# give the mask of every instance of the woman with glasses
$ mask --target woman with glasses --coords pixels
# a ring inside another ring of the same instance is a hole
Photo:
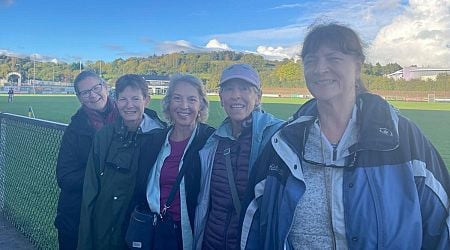
[[[359,37],[351,28],[337,24],[321,24],[313,27],[305,39],[301,53],[307,86],[314,98],[300,107],[289,123],[274,135],[270,144],[265,149],[259,162],[264,170],[255,175],[254,199],[246,212],[244,224],[248,225],[242,233],[241,247],[245,249],[450,249],[450,207],[449,203],[450,179],[448,171],[438,152],[417,127],[382,98],[367,91],[360,78],[365,57]]]
[[[107,96],[107,87],[104,81],[95,73],[91,71],[83,71],[75,78],[74,85],[76,94],[81,106],[77,112],[72,116],[71,121],[66,129],[61,142],[56,169],[56,174],[58,185],[60,189],[55,225],[58,231],[59,250],[77,249],[78,229],[79,225],[81,200],[85,168],[92,142],[95,133],[105,125],[113,122],[116,118],[118,113],[113,102]]]
[[[283,121],[272,116],[261,109],[261,98],[262,94],[260,78],[256,70],[248,64],[235,64],[224,69],[219,83],[221,104],[228,116],[221,125],[208,140],[203,149],[200,150],[201,168],[201,188],[198,199],[199,203],[196,209],[194,249],[239,249],[239,240],[242,224],[242,215],[245,211],[247,201],[245,196],[248,185],[248,179],[259,166],[254,164],[262,149],[276,130],[282,125]]]
[[[166,94],[162,101],[162,110],[166,118],[172,126],[159,133],[153,135],[152,140],[148,140],[141,150],[146,153],[141,154],[139,175],[136,194],[137,202],[142,209],[156,213],[164,220],[170,222],[175,230],[171,236],[158,237],[165,232],[157,232],[155,236],[155,243],[151,249],[192,249],[192,234],[198,193],[200,188],[200,166],[198,152],[202,147],[215,129],[204,123],[207,119],[209,105],[204,85],[201,80],[193,76],[178,74],[171,78]],[[176,181],[181,178],[179,183]]]
[[[141,76],[128,74],[119,78],[116,83],[116,98],[115,102],[120,116],[115,122],[104,127],[95,136],[86,167],[86,173],[84,181],[78,242],[78,249],[122,249],[126,247],[124,237],[128,220],[127,216],[131,199],[133,195],[141,144],[150,133],[163,129],[166,125],[158,117],[155,111],[146,108],[150,100],[147,83]],[[92,91],[97,90],[94,85]]]

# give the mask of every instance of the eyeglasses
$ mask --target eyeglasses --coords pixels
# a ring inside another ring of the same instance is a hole
[[[352,153],[345,157],[344,164],[345,165],[336,165],[334,164],[328,165],[322,162],[318,162],[311,160],[305,158],[305,149],[307,137],[307,133],[309,133],[309,129],[305,129],[304,131],[303,142],[303,146],[300,153],[301,153],[302,161],[312,165],[322,167],[343,168],[351,168],[355,167],[357,158],[357,154],[356,151],[352,152]],[[321,143],[321,149],[322,159],[324,159],[323,145]]]
[[[345,157],[345,164],[343,165],[337,165],[333,164],[329,165],[323,163],[315,162],[316,161],[306,159],[304,155],[304,150],[302,150],[302,160],[307,163],[316,166],[323,167],[342,168],[351,168],[355,167],[356,159],[357,159],[356,154],[356,152],[354,152],[349,155]]]
[[[103,82],[101,82],[97,84],[90,89],[78,92],[78,95],[82,97],[83,98],[89,98],[89,97],[92,91],[93,92],[97,94],[100,94],[102,90],[103,86]]]

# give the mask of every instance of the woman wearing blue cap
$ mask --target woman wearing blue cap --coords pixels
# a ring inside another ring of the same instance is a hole
[[[245,195],[247,191],[249,177],[254,170],[253,166],[264,145],[268,142],[270,138],[284,122],[261,110],[261,96],[262,96],[260,79],[256,70],[249,65],[243,64],[236,64],[228,67],[223,71],[219,85],[221,104],[228,116],[214,134],[209,138],[204,147],[199,153],[201,161],[201,186],[196,213],[194,235],[194,249],[238,249],[240,240],[243,214],[245,213],[246,205]]]

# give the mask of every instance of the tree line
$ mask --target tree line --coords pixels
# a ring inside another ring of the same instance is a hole
[[[0,78],[13,82],[18,82],[14,75],[6,79],[7,74],[11,72],[21,72],[23,83],[31,79],[62,82],[72,82],[80,70],[89,69],[94,70],[112,85],[118,77],[124,74],[133,73],[147,75],[170,75],[177,72],[194,74],[203,80],[209,89],[216,88],[222,71],[226,66],[236,63],[249,63],[259,71],[263,86],[291,88],[295,87],[306,88],[302,62],[289,59],[285,59],[281,61],[269,61],[258,55],[228,51],[216,51],[207,53],[176,53],[159,56],[120,58],[110,62],[100,61],[91,61],[67,63],[63,62],[56,63],[50,62],[35,62],[30,58],[21,58],[9,57],[4,55],[0,56]],[[396,63],[390,63],[386,65],[365,63],[362,69],[362,79],[370,90],[439,90],[450,91],[450,75],[439,75],[436,81],[413,80],[409,81],[399,80],[395,81],[384,76],[403,68]]]

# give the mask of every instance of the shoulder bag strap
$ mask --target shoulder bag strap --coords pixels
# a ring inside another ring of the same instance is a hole
[[[181,168],[179,173],[176,179],[176,181],[173,185],[171,191],[162,211],[161,212],[160,216],[162,217],[160,218],[164,217],[165,214],[170,207],[174,199],[180,185],[180,184],[185,172],[185,169],[184,164]]]
[[[240,216],[241,207],[241,203],[239,198],[238,193],[235,182],[231,164],[230,152],[230,148],[226,148],[224,151],[224,155],[225,159],[227,173],[229,186],[230,186],[232,197],[234,206],[238,216]]]

